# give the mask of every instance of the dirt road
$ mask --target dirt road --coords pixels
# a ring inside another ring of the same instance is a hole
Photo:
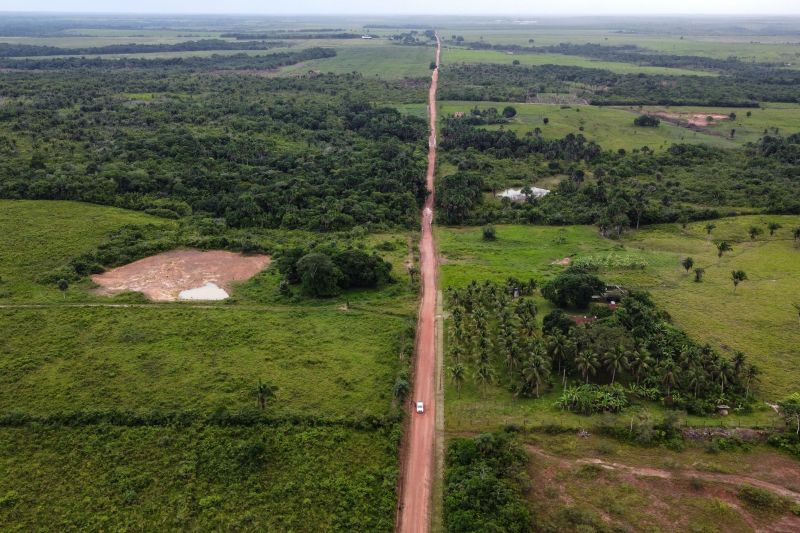
[[[433,72],[429,95],[429,111],[430,129],[428,163],[426,180],[429,193],[421,215],[420,263],[422,294],[418,315],[416,357],[413,394],[410,400],[424,402],[425,409],[423,415],[412,411],[406,443],[398,525],[398,532],[423,533],[429,530],[429,513],[434,461],[434,440],[436,404],[435,391],[435,318],[437,287],[437,261],[431,225],[433,218],[434,196],[434,178],[436,158],[436,96],[441,45],[437,34],[436,68]]]

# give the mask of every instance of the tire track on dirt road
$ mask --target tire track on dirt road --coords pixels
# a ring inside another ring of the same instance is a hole
[[[428,531],[432,482],[434,465],[434,441],[436,410],[435,370],[436,366],[436,338],[435,333],[437,285],[437,260],[432,231],[434,200],[434,178],[436,162],[436,96],[441,48],[441,43],[437,33],[436,66],[432,73],[428,107],[430,126],[428,161],[426,181],[429,192],[421,214],[420,263],[422,286],[422,297],[419,308],[417,331],[413,394],[412,401],[424,401],[424,413],[419,414],[412,410],[404,447],[403,469],[400,490],[397,530],[403,533],[424,533]]]

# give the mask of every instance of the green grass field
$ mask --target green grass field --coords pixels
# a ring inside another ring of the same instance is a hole
[[[280,75],[295,75],[312,71],[341,74],[345,73],[358,72],[367,77],[379,77],[385,79],[422,78],[430,76],[429,64],[435,57],[435,48],[425,46],[404,46],[392,44],[382,40],[310,40],[298,42],[293,48],[306,48],[314,46],[333,47],[337,53],[337,57],[310,61],[285,67],[280,70]]]
[[[501,111],[506,105],[511,105],[517,110],[517,114],[509,124],[501,125],[506,129],[511,130],[522,136],[539,128],[543,137],[549,139],[561,138],[570,133],[583,134],[586,138],[596,141],[605,149],[615,150],[622,148],[629,150],[646,146],[654,150],[664,150],[674,143],[702,143],[723,147],[733,147],[750,139],[747,134],[732,141],[719,135],[693,131],[664,121],[656,128],[634,126],[633,121],[640,114],[635,110],[579,105],[573,105],[565,107],[553,104],[529,104],[494,102],[477,102],[478,107],[482,109],[494,107]],[[476,102],[442,102],[441,107],[441,116],[449,116],[458,111],[466,112],[475,107]],[[547,126],[542,122],[545,117],[549,119]],[[757,110],[753,113],[766,113],[766,110]],[[486,126],[495,129],[501,126]],[[754,124],[757,119],[751,119]]]
[[[660,306],[671,314],[673,321],[700,342],[707,342],[724,352],[743,350],[762,370],[760,395],[766,400],[776,401],[796,390],[800,340],[797,314],[791,305],[797,302],[796,281],[800,275],[799,251],[793,244],[790,231],[800,225],[800,217],[747,216],[716,221],[713,238],[733,241],[734,250],[718,261],[713,243],[705,238],[704,223],[690,224],[685,231],[675,224],[642,229],[618,242],[601,238],[594,228],[578,226],[564,227],[497,226],[497,241],[482,241],[480,228],[437,228],[437,240],[444,258],[441,266],[442,286],[463,286],[473,279],[503,280],[508,276],[545,280],[564,268],[551,263],[566,257],[577,259],[592,256],[635,259],[648,263],[643,270],[605,269],[600,274],[605,280],[651,291]],[[465,385],[460,401],[454,388],[448,388],[446,408],[448,427],[460,429],[494,427],[503,422],[580,424],[583,419],[554,409],[555,392],[540,401],[520,399],[502,389],[490,387],[485,396],[473,385]],[[751,225],[763,225],[767,221],[777,221],[784,225],[772,239],[762,236],[755,242],[749,242],[746,229]],[[680,267],[680,260],[687,255],[693,256],[696,265],[707,269],[703,282],[698,284]],[[754,414],[728,423],[773,424],[775,418],[767,408],[759,406]],[[734,295],[729,276],[732,269],[745,269],[750,279],[742,284]],[[546,301],[537,299],[541,317],[551,309]],[[691,423],[709,423],[704,419],[690,418]]]
[[[391,389],[398,366],[400,339],[408,325],[406,318],[353,311],[278,311],[150,306],[142,308],[86,308],[0,309],[0,322],[4,331],[0,412],[20,412],[43,415],[61,412],[117,409],[142,413],[154,411],[191,411],[208,414],[218,408],[233,410],[257,407],[252,391],[260,380],[278,385],[280,393],[268,412],[278,415],[306,414],[325,418],[340,417],[385,416],[391,407]]]
[[[0,528],[7,531],[81,530],[180,531],[389,531],[393,530],[397,465],[395,438],[380,431],[362,431],[332,427],[301,427],[285,425],[273,427],[162,427],[158,426],[126,427],[104,425],[76,427],[1,428],[0,438]]]
[[[152,224],[165,225],[173,222],[137,212],[97,205],[74,202],[0,200],[0,288],[0,301],[59,301],[63,298],[57,287],[38,283],[39,278],[50,271],[62,266],[69,260],[103,243],[111,232],[129,224],[139,225]]]
[[[378,290],[352,291],[330,301],[276,297],[277,274],[271,269],[235,288],[232,300],[205,305],[149,303],[140,298],[107,298],[92,294],[89,281],[73,284],[64,299],[56,287],[39,284],[38,277],[104,242],[112,231],[125,224],[175,224],[140,213],[72,202],[1,201],[0,234],[3,301],[0,310],[0,420],[18,420],[0,429],[0,506],[0,530],[74,529],[367,530],[387,531],[393,528],[399,430],[392,387],[397,376],[406,370],[411,353],[415,294],[405,278],[404,263],[408,258],[407,234],[375,234],[360,238],[367,250],[379,247],[395,267],[398,282]],[[265,229],[257,235],[266,242],[306,242],[308,235]],[[260,381],[277,387],[262,414],[254,390]],[[177,415],[188,425],[177,427],[158,425],[159,414]],[[257,420],[225,424],[225,413],[257,415]],[[106,413],[106,422],[97,423],[90,413]],[[352,299],[351,310],[339,308]],[[46,428],[34,420],[50,420]],[[65,417],[74,421],[60,426]]]
[[[443,47],[442,54],[442,60],[443,64],[468,63],[496,63],[511,64],[513,60],[519,60],[521,64],[527,66],[548,64],[602,69],[621,74],[636,74],[640,73],[649,74],[711,76],[717,75],[711,72],[676,68],[641,66],[630,63],[595,60],[577,56],[557,54],[530,54],[526,53],[510,54],[502,51],[486,50],[473,50],[464,48],[448,47]]]
[[[746,61],[799,63],[798,39],[785,36],[733,35],[688,35],[672,34],[626,33],[608,30],[532,29],[532,28],[514,30],[507,29],[455,30],[448,30],[445,35],[455,34],[463,36],[467,41],[478,41],[482,36],[484,41],[493,44],[516,44],[522,46],[548,46],[563,43],[585,44],[591,43],[609,46],[636,45],[662,53],[703,56],[724,59],[733,56]],[[529,43],[529,39],[533,39],[534,43]]]

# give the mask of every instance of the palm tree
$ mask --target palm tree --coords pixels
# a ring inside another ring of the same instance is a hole
[[[758,377],[761,373],[760,369],[756,366],[752,364],[749,364],[745,372],[746,384],[746,398],[749,398],[749,392],[751,387],[757,380],[758,382]]]
[[[705,379],[705,373],[696,365],[692,365],[688,370],[686,375],[687,383],[689,387],[693,388],[694,392],[694,397],[697,398],[699,389],[702,385]]]
[[[712,223],[709,223],[705,225],[705,229],[707,233],[709,236],[716,227],[716,225]]]
[[[258,405],[263,411],[266,407],[267,399],[274,397],[278,387],[267,383],[263,383],[260,379],[257,386],[254,390],[254,394],[257,398]]]
[[[756,226],[751,226],[748,231],[751,240],[755,240],[755,238],[759,235],[763,233],[762,229]]]
[[[695,275],[695,279],[693,280],[697,283],[701,283],[703,275],[705,273],[705,269],[703,268],[696,268],[694,271]]]
[[[465,368],[462,363],[457,363],[449,369],[451,380],[456,387],[458,396],[460,400],[460,394],[462,386],[465,380]]]
[[[550,368],[545,357],[543,355],[541,348],[533,352],[523,366],[522,370],[523,382],[523,390],[529,391],[534,388],[537,399],[540,396],[539,391],[540,384],[550,375]]]
[[[671,389],[675,384],[677,380],[676,364],[670,359],[665,359],[659,369],[660,379],[661,383],[667,388],[667,397],[671,397]]]
[[[747,275],[744,271],[740,270],[736,270],[731,272],[731,278],[733,282],[734,288],[734,294],[739,283],[748,279]]]
[[[782,228],[782,225],[778,223],[774,222],[769,222],[768,225],[770,236],[774,236],[775,231],[776,231],[781,228]]]
[[[629,368],[629,360],[630,352],[626,350],[624,346],[618,345],[616,348],[606,353],[604,360],[606,369],[612,371],[612,377],[611,384],[613,385],[615,381],[615,377],[618,370],[620,371]]]
[[[590,374],[594,375],[598,367],[598,359],[597,354],[588,349],[579,353],[575,358],[575,364],[587,384],[589,375]]]
[[[692,257],[686,257],[681,261],[681,265],[685,268],[687,275],[690,269],[691,270],[694,264],[694,261]]]
[[[725,252],[732,251],[733,247],[726,241],[722,241],[718,243],[716,243],[716,247],[718,252],[718,258],[721,259],[721,258]]]
[[[648,351],[644,348],[640,347],[632,352],[629,367],[633,372],[636,379],[636,386],[639,386],[641,375],[649,370],[652,366],[654,361],[650,356]]]
[[[800,227],[793,229],[793,237],[796,242],[800,242]]]
[[[548,356],[558,364],[558,374],[561,374],[562,365],[565,364],[569,340],[560,330],[555,330],[551,335],[546,338]]]
[[[495,376],[495,372],[489,360],[480,360],[477,365],[473,376],[476,381],[482,385],[482,394],[485,398],[486,386],[489,384],[493,383]]]

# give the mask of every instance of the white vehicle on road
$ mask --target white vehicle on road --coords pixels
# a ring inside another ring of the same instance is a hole
[[[416,404],[416,412],[420,414],[422,414],[424,411],[424,405],[422,401],[417,401]]]

